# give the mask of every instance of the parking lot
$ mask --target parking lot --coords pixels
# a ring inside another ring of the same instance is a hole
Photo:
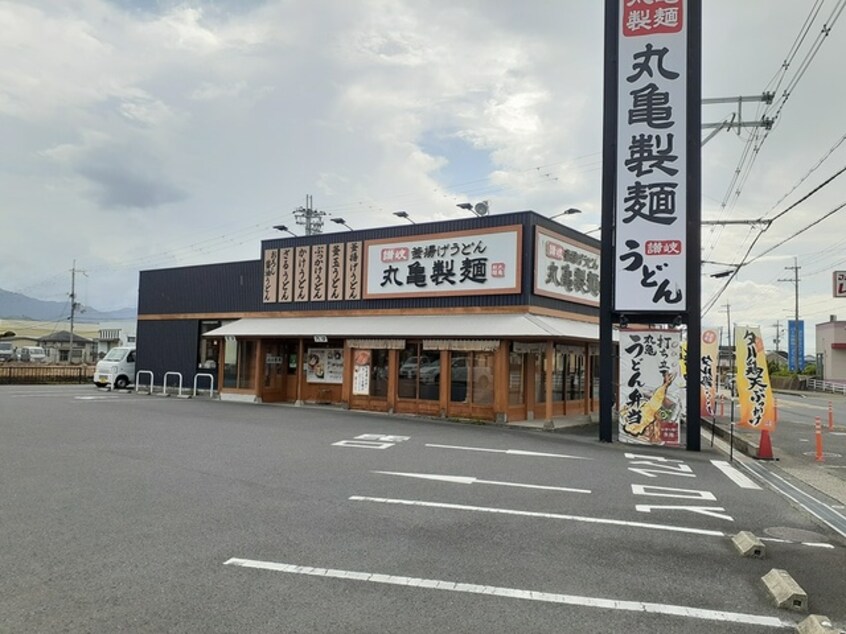
[[[811,610],[846,623],[845,540],[759,481],[704,443],[699,453],[598,443],[591,429],[554,434],[316,407],[266,406],[110,392],[84,386],[0,386],[0,480],[2,507],[0,606],[7,631],[408,632],[588,631],[667,632],[752,632],[791,629],[804,615],[774,608],[759,579],[773,567],[787,569],[808,593]],[[738,530],[750,530],[767,541],[767,559],[740,558],[729,541]]]

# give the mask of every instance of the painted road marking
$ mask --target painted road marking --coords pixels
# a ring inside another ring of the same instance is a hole
[[[711,460],[712,464],[725,475],[741,488],[756,490],[761,490],[761,487],[744,474],[725,461],[715,460]]]
[[[74,398],[77,400],[87,400],[91,401],[100,400],[108,400],[120,398],[117,396],[75,396]]]
[[[473,447],[447,445],[428,443],[424,446],[432,448],[452,449],[470,451],[474,451],[495,453],[499,453],[529,457],[548,457],[563,458],[583,460],[591,460],[593,459],[563,454],[538,452],[512,449],[507,450]]]
[[[760,541],[763,541],[775,543],[790,544],[794,544],[798,543],[804,546],[812,547],[825,548],[829,548],[833,549],[835,547],[831,544],[818,542],[795,542],[788,540],[778,538],[774,538],[760,537]]]
[[[469,511],[537,518],[575,521],[580,522],[657,530],[690,534],[709,537],[732,537],[735,533],[727,533],[723,531],[680,526],[641,522],[561,514],[475,506],[414,500],[382,498],[352,495],[350,501],[379,503],[396,505]],[[783,541],[787,543],[809,545],[803,542],[795,542]],[[678,509],[683,507],[668,507]]]
[[[276,562],[231,558],[223,564],[228,565],[301,575],[356,581],[362,581],[390,585],[467,593],[594,608],[675,616],[703,620],[795,629],[796,624],[776,617],[753,614],[707,609],[688,606],[582,596],[442,580],[304,566]]]
[[[562,514],[476,506],[415,500],[395,499],[360,496],[353,495],[348,499],[354,501],[434,508],[479,512],[527,517],[573,521],[587,523],[650,529],[699,535],[703,536],[726,537],[726,533],[722,531],[660,524]]]
[[[831,507],[791,483],[777,474],[756,463],[740,462],[742,466],[768,483],[774,490],[783,495],[823,522],[842,536],[846,538],[846,517]]]
[[[548,490],[566,492],[583,493],[588,494],[592,491],[585,489],[540,485],[499,481],[490,481],[467,476],[461,476],[430,474],[383,471],[371,471],[373,473],[431,480],[440,481],[458,484],[483,484],[533,489]]]

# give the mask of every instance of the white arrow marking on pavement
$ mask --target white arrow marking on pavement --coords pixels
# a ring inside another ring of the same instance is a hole
[[[491,481],[480,479],[474,477],[432,474],[413,473],[382,471],[373,471],[373,473],[448,482],[459,484],[484,484],[534,489],[581,493],[590,494],[591,490],[574,488],[509,482],[499,481]]]
[[[449,591],[488,596],[493,596],[568,605],[663,615],[721,622],[730,622],[781,628],[795,628],[795,623],[771,616],[706,609],[689,606],[552,593],[548,592],[415,577],[296,565],[278,562],[232,558],[223,563],[233,566],[293,574],[401,586],[407,591],[413,588]]]
[[[510,449],[506,450],[474,447],[459,446],[436,444],[425,444],[426,447],[434,448],[455,449],[469,451],[475,451],[507,454],[531,457],[549,457],[575,459],[588,460],[593,460],[590,458],[562,454],[538,452]]]
[[[75,399],[78,400],[103,400],[116,399],[120,397],[115,396],[76,396]]]

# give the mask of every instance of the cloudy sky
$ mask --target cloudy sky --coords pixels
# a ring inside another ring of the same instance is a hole
[[[316,207],[358,229],[402,222],[392,213],[403,208],[418,222],[461,217],[456,202],[490,200],[492,213],[531,209],[548,216],[574,206],[585,213],[562,219],[585,232],[598,226],[600,206],[603,3],[599,0],[272,0],[185,2],[158,0],[68,0],[60,3],[0,1],[0,206],[0,287],[50,301],[67,299],[73,262],[87,273],[78,282],[79,301],[104,311],[136,304],[138,270],[259,257],[260,239],[274,237],[272,225],[283,223],[300,233],[292,213],[311,194]],[[703,219],[715,220],[772,219],[844,167],[846,34],[842,0],[706,0],[703,18],[703,97],[733,97],[777,91],[768,115],[778,117],[772,131],[722,131],[703,147]],[[846,210],[828,215],[846,200],[846,174],[778,218],[752,245],[760,229],[751,225],[704,226],[703,260],[729,264],[758,257],[729,281],[709,277],[727,266],[703,264],[704,323],[726,325],[728,303],[733,323],[761,325],[769,342],[794,311],[794,285],[788,281],[795,256],[800,267],[800,316],[811,324],[846,315],[846,300],[832,298],[831,270],[846,269]],[[735,105],[705,105],[702,121],[719,122],[733,115]],[[742,121],[761,117],[761,104],[744,103]],[[329,222],[326,231],[346,230]],[[819,221],[796,238],[779,243]],[[813,326],[806,341],[813,350]]]

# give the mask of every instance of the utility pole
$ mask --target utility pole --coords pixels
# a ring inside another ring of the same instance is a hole
[[[801,366],[799,354],[800,350],[799,338],[800,334],[799,323],[799,269],[802,268],[798,266],[796,257],[794,257],[794,262],[793,266],[783,267],[787,270],[793,270],[793,277],[788,279],[779,279],[778,282],[789,282],[794,284],[795,293],[794,310],[794,335],[793,348],[795,364],[794,371],[798,374]]]
[[[776,330],[776,334],[774,339],[775,347],[776,352],[780,352],[781,332],[781,328],[779,319],[775,325]]]
[[[323,218],[326,214],[326,212],[312,208],[313,201],[311,195],[306,195],[306,207],[299,207],[293,212],[298,225],[304,226],[305,230],[305,235],[313,235],[322,233],[323,223]]]
[[[75,285],[75,276],[77,272],[86,275],[86,271],[75,269],[76,262],[74,258],[72,270],[71,271],[71,291],[69,295],[71,308],[70,317],[70,331],[68,355],[68,364],[72,363],[72,356],[74,337],[74,324],[75,312],[80,306],[80,304],[76,302]]]
[[[729,373],[735,373],[734,382],[730,389],[731,401],[731,406],[730,419],[733,425],[734,422],[735,406],[734,396],[736,395],[737,385],[737,374],[735,370],[735,348],[733,340],[730,306],[728,300],[725,305],[725,311],[727,315],[727,338],[730,351],[730,364]]]
[[[741,128],[752,127],[762,127],[767,130],[772,129],[773,119],[765,117],[758,121],[742,121],[742,103],[747,102],[762,102],[769,105],[773,102],[774,93],[765,92],[760,95],[744,96],[721,98],[704,98],[700,101],[702,105],[733,103],[737,104],[737,110],[723,121],[712,123],[702,123],[701,129],[714,129],[702,142],[703,146],[717,134],[722,129],[730,130],[736,129],[739,136]]]

